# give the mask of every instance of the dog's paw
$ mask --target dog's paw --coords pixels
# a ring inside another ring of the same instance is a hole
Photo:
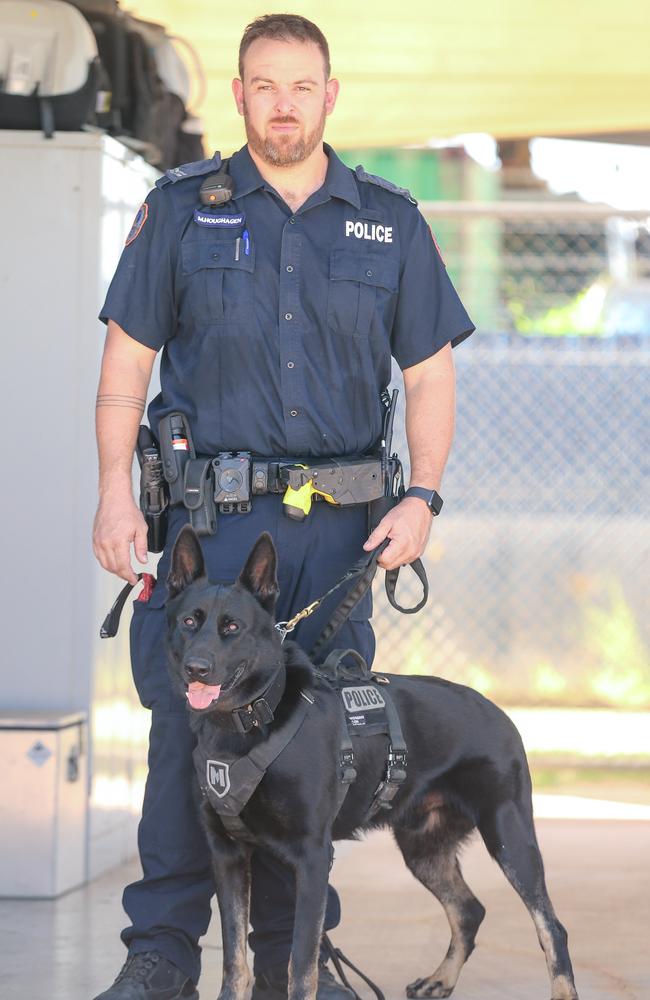
[[[429,977],[419,979],[410,984],[406,988],[406,996],[411,1000],[414,998],[444,998],[448,997],[452,994],[454,987],[446,986],[442,981]]]

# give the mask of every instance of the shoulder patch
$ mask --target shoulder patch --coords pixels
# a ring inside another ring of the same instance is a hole
[[[370,183],[403,197],[416,206],[418,202],[412,196],[409,190],[398,186],[386,179],[366,172],[362,165],[358,165],[355,169],[355,173],[358,180],[366,183]]]
[[[141,206],[136,215],[134,221],[125,241],[125,246],[128,246],[133,243],[143,228],[148,216],[148,205],[145,201]]]
[[[430,224],[427,223],[430,234],[436,249],[441,260],[446,269],[446,262],[442,254],[440,247],[432,230]]]
[[[212,158],[188,163],[168,170],[163,176],[156,181],[156,187],[161,188],[185,179],[204,175],[218,170],[222,163],[222,159],[219,151],[216,151]]]

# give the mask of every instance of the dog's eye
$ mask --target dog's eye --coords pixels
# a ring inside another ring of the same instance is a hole
[[[239,630],[239,626],[237,622],[233,621],[225,621],[221,627],[221,631],[225,634],[231,634]]]
[[[191,628],[195,628],[198,624],[196,618],[192,616],[188,616],[183,619],[183,623],[186,627]]]

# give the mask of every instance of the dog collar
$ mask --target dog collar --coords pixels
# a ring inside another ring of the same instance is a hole
[[[234,731],[240,734],[246,734],[259,727],[270,724],[273,720],[275,711],[284,693],[286,682],[286,673],[283,663],[278,670],[265,690],[248,704],[240,708],[232,710],[229,715],[224,716],[224,720],[230,721]]]

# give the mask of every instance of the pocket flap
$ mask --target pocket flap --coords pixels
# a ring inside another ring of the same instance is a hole
[[[335,250],[330,257],[330,279],[355,281],[382,287],[392,292],[398,291],[399,262],[380,255],[362,254],[347,250]]]
[[[230,232],[227,239],[219,241],[214,239],[185,241],[181,245],[182,270],[184,274],[190,274],[206,268],[230,268],[248,272],[254,272],[254,253],[251,245],[249,254],[245,253],[243,239],[240,246],[239,260],[235,260],[236,248],[236,240]]]

